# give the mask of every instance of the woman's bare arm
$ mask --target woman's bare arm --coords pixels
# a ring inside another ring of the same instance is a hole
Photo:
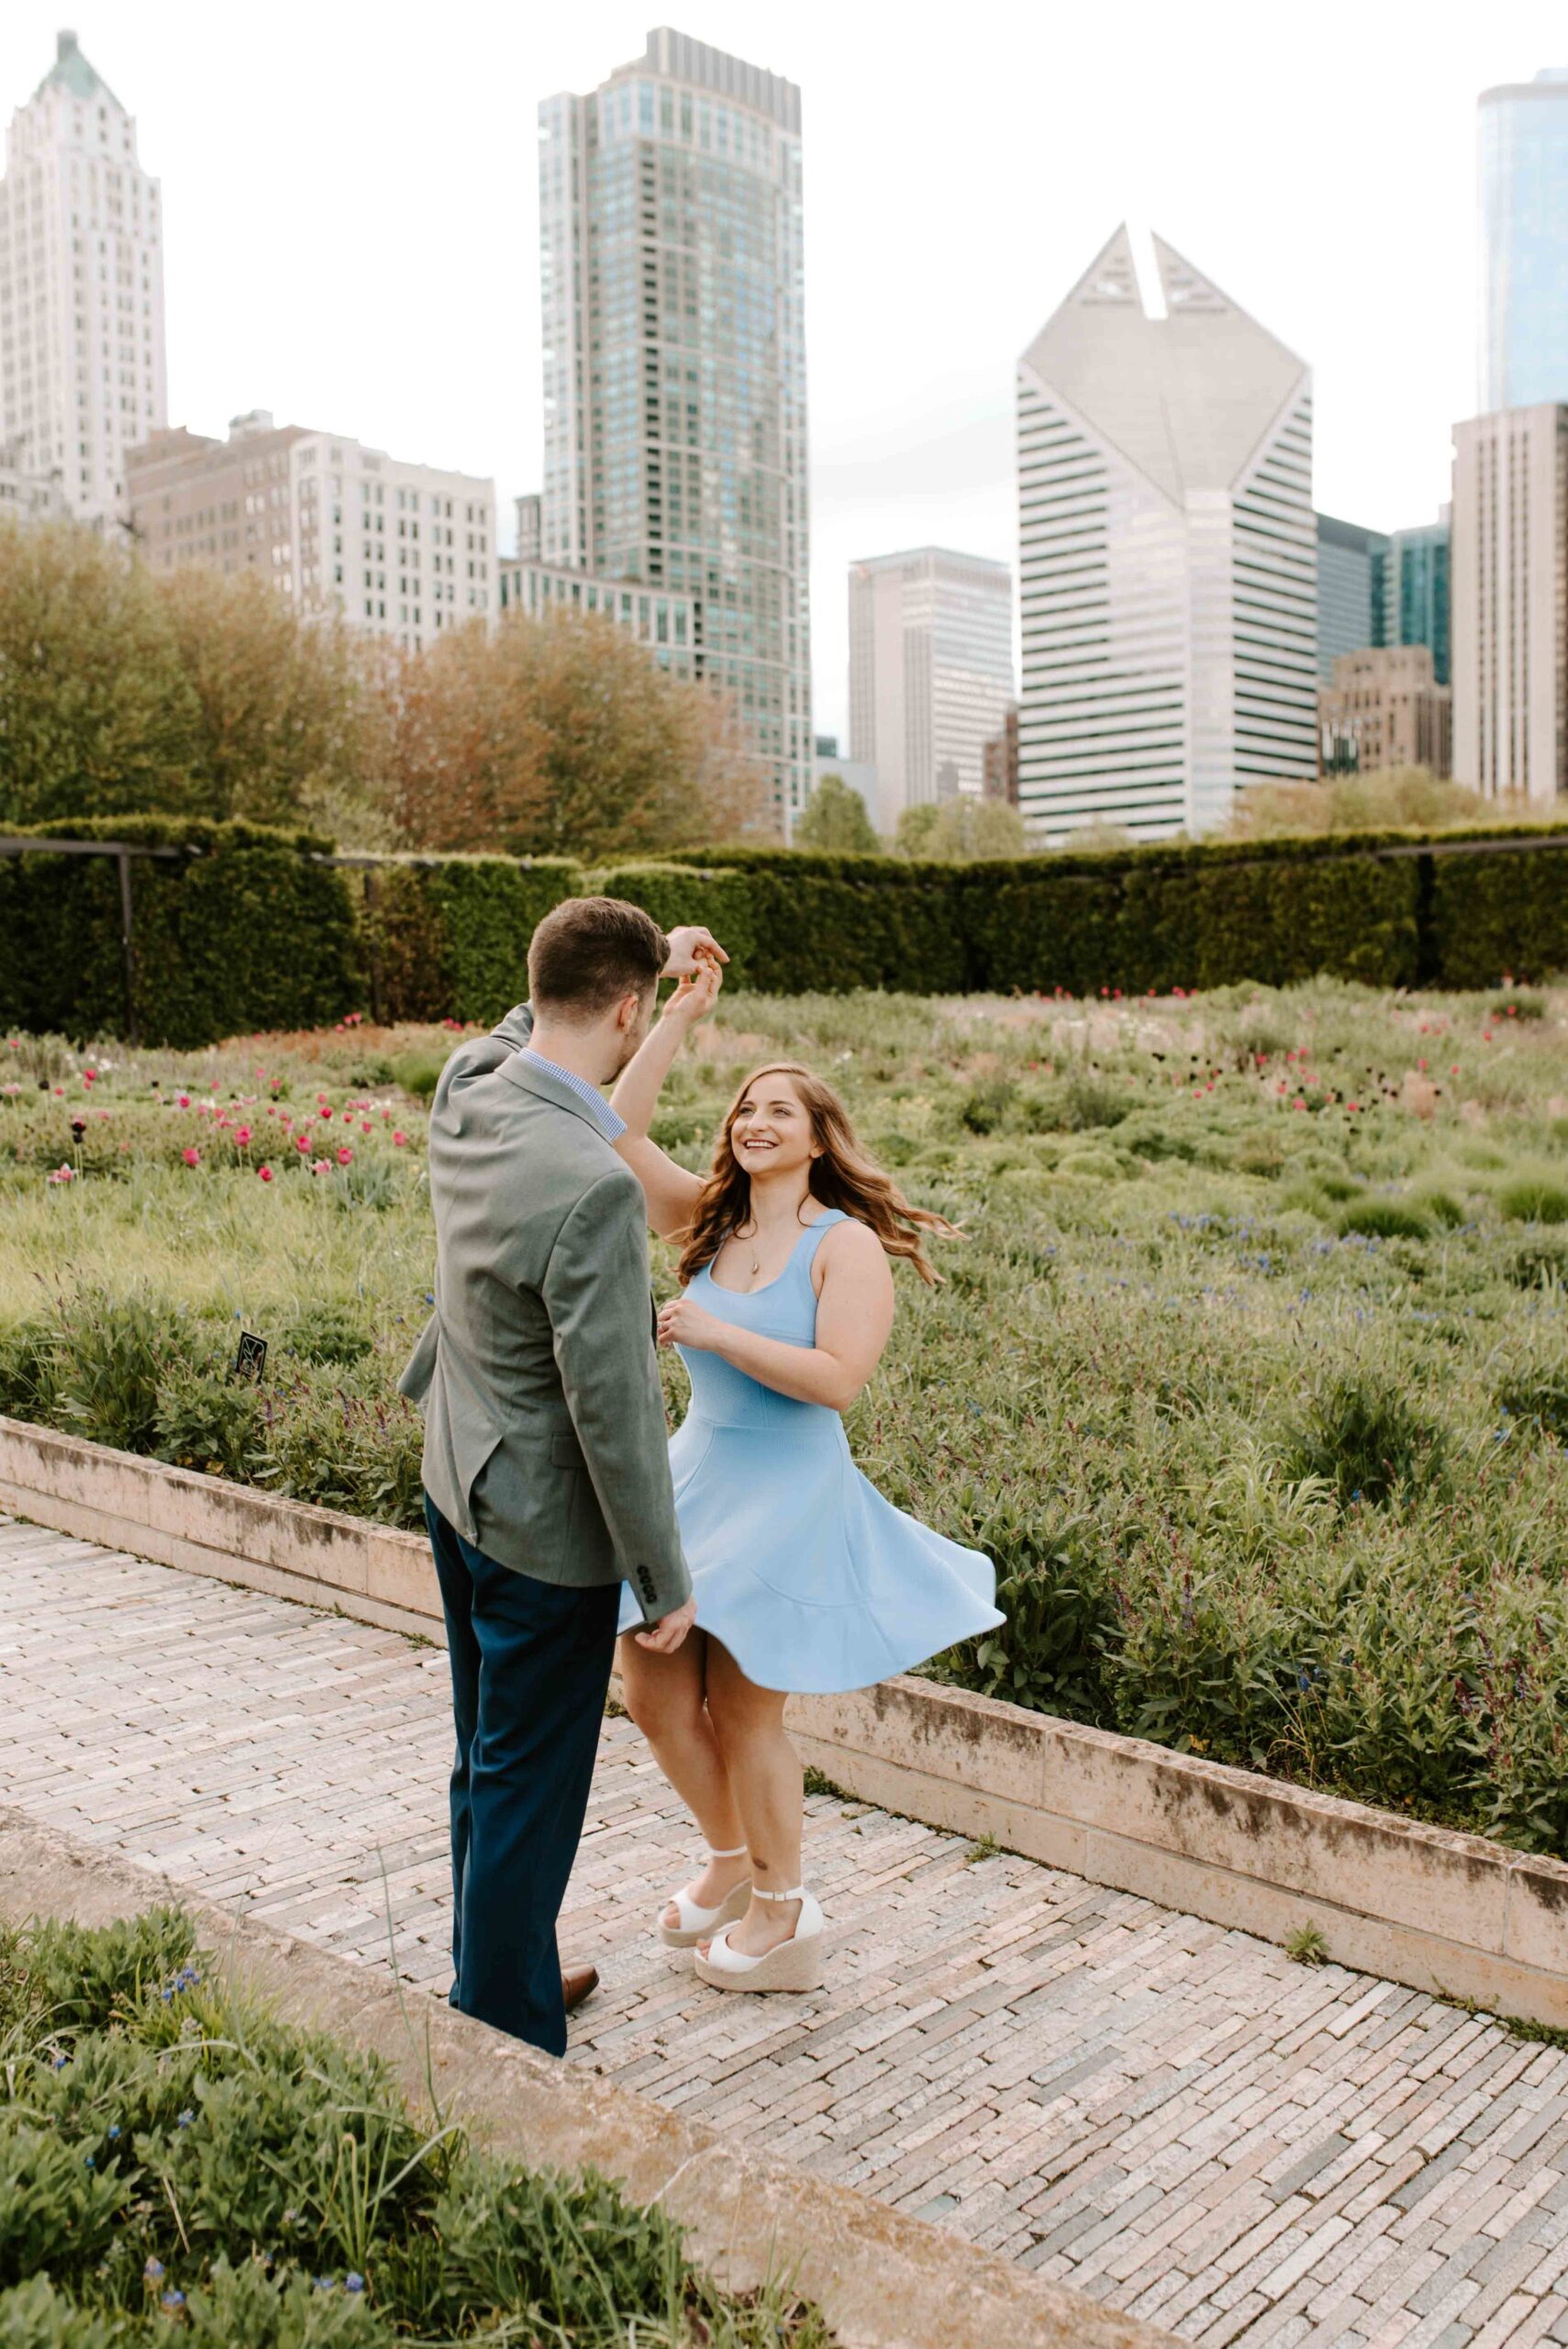
[[[684,1296],[663,1306],[659,1316],[660,1341],[711,1351],[773,1390],[790,1397],[842,1411],[859,1396],[878,1364],[891,1333],[895,1305],[891,1267],[881,1245],[868,1227],[851,1220],[836,1226],[821,1241],[818,1259],[824,1272],[817,1305],[815,1345],[805,1348],[738,1328]]]
[[[651,1228],[662,1238],[672,1238],[688,1227],[702,1186],[700,1178],[682,1168],[648,1136],[663,1083],[688,1031],[714,1008],[723,981],[717,963],[704,960],[691,975],[683,977],[637,1054],[621,1074],[611,1095],[611,1106],[626,1122],[626,1130],[614,1145],[643,1186]]]

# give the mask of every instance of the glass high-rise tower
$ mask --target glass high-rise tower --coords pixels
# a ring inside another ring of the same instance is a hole
[[[1542,70],[1531,83],[1496,87],[1484,93],[1479,102],[1480,255],[1480,409],[1487,414],[1550,402],[1568,402],[1568,67]]]
[[[696,606],[701,671],[732,694],[763,771],[780,829],[803,807],[812,785],[800,94],[789,82],[666,28],[650,33],[645,54],[587,95],[557,95],[539,109],[545,442],[541,560],[692,598]]]

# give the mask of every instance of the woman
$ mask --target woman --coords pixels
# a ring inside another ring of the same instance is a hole
[[[992,1564],[895,1510],[853,1467],[840,1416],[866,1385],[888,1341],[895,1305],[889,1257],[904,1258],[931,1283],[919,1230],[953,1231],[942,1218],[909,1206],[858,1144],[838,1097],[807,1069],[786,1062],[753,1071],[727,1115],[706,1180],[683,1170],[647,1138],[660,1088],[686,1032],[717,1001],[721,974],[712,963],[682,984],[611,1097],[628,1129],[617,1146],[643,1183],[652,1230],[681,1243],[682,1295],[659,1312],[659,1342],[677,1347],[692,1379],[692,1408],[670,1447],[677,1514],[697,1602],[696,1628],[673,1655],[654,1654],[639,1640],[635,1602],[624,1605],[618,1663],[628,1709],[708,1842],[705,1869],[672,1898],[659,1927],[667,1946],[695,1948],[696,1973],[716,1988],[758,1991],[812,1989],[821,1981],[824,1924],[820,1905],[800,1882],[803,1796],[800,1764],[783,1729],[786,1693],[843,1691],[872,1684],[997,1624]]]

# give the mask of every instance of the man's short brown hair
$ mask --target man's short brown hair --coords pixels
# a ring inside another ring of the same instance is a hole
[[[582,1019],[598,1019],[629,993],[642,994],[655,985],[668,958],[668,940],[659,925],[642,908],[606,896],[568,899],[556,907],[535,928],[528,952],[529,994],[536,1008]]]

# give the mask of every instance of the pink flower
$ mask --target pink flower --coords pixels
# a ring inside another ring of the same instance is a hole
[[[95,1082],[97,1073],[94,1070],[89,1068],[83,1072],[83,1080],[84,1085],[90,1085]]]
[[[295,1136],[295,1145],[301,1153],[308,1153],[311,1147],[311,1138],[308,1131],[303,1131]]]
[[[340,1147],[337,1153],[337,1162],[339,1166],[346,1166],[351,1162],[353,1155],[352,1148],[345,1147]]]
[[[373,1130],[370,1119],[361,1119],[361,1131],[367,1135],[371,1133]]]
[[[75,1179],[75,1170],[69,1163],[63,1163],[59,1168],[48,1174],[46,1180],[50,1185],[67,1185]]]
[[[407,1140],[406,1134],[401,1130],[395,1130],[392,1137],[394,1146],[404,1147]]]
[[[190,1096],[182,1093],[177,1098],[177,1106],[183,1108],[189,1108],[191,1105]]]
[[[200,1152],[195,1148],[188,1147],[182,1152],[183,1163],[188,1166],[197,1166],[200,1163]]]
[[[333,1113],[330,1108],[322,1103],[319,1112],[321,1119],[325,1121],[330,1121]]]
[[[273,1172],[270,1165],[263,1163],[258,1170],[260,1179],[265,1183],[270,1183],[273,1178]]]
[[[310,1170],[313,1176],[330,1173],[331,1168],[329,1160],[323,1158],[313,1162]]]
[[[238,1145],[242,1147],[248,1145],[251,1138],[251,1130],[247,1126],[241,1126],[235,1130],[234,1138]]]

